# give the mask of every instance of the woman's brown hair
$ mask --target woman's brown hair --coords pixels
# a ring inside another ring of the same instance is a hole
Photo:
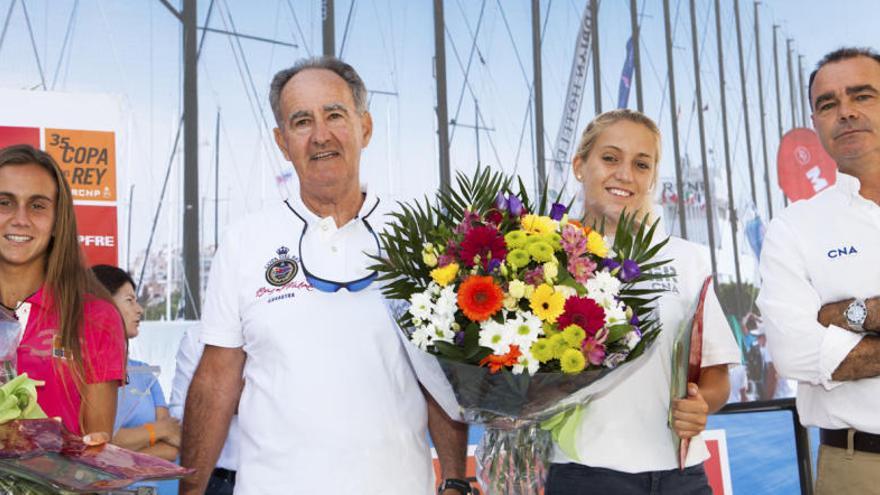
[[[62,171],[50,154],[29,145],[13,145],[0,150],[0,167],[32,164],[43,168],[54,178],[57,189],[57,196],[55,204],[55,219],[50,242],[46,254],[46,271],[44,279],[44,292],[57,314],[62,348],[71,359],[73,373],[78,383],[84,378],[82,340],[84,313],[84,304],[88,294],[109,301],[108,293],[87,268],[79,245],[76,222],[71,191]]]

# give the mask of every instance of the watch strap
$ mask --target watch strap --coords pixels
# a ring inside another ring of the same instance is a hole
[[[470,483],[466,480],[453,478],[445,478],[438,488],[438,494],[442,494],[445,490],[449,489],[453,489],[459,491],[463,495],[470,495],[472,491]]]

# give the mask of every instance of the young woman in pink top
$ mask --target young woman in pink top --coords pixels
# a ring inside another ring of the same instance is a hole
[[[50,155],[27,145],[16,145],[0,150],[0,303],[16,312],[23,328],[17,355],[19,373],[27,372],[31,378],[46,382],[38,390],[38,402],[50,417],[60,417],[69,430],[80,435],[102,432],[112,435],[118,388],[125,376],[125,335],[122,319],[105,290],[86,267],[79,245],[71,191],[61,170]]]

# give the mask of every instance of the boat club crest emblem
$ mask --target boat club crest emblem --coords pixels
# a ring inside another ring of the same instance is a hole
[[[267,282],[274,286],[282,286],[290,282],[295,277],[298,272],[298,266],[295,258],[288,256],[289,248],[282,246],[275,250],[278,256],[269,261],[266,267],[265,277]]]

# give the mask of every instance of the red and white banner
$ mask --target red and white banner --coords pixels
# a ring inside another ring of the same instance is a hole
[[[781,188],[787,197],[792,201],[807,199],[836,182],[837,165],[824,149],[817,135],[813,130],[806,128],[795,128],[784,135],[780,144],[777,159],[778,180]]]
[[[28,144],[46,151],[58,162],[70,186],[74,201],[80,243],[90,265],[99,264],[118,265],[121,248],[119,240],[119,210],[117,205],[120,170],[118,156],[122,118],[121,104],[117,98],[105,95],[89,95],[36,91],[0,90],[0,148],[15,144]]]

